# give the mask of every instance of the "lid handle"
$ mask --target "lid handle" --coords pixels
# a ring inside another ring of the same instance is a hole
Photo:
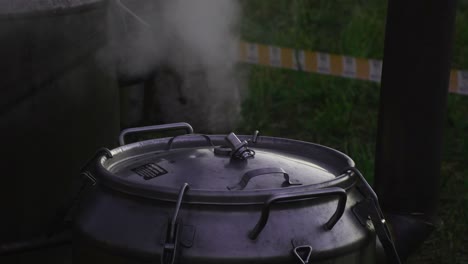
[[[122,146],[126,144],[125,139],[125,137],[129,134],[145,133],[150,132],[160,132],[165,131],[180,130],[184,130],[189,134],[193,134],[193,129],[191,125],[187,123],[181,122],[179,123],[175,123],[159,125],[140,127],[124,129],[120,134],[119,137],[119,144]]]
[[[167,146],[167,150],[171,150],[173,144],[175,140],[181,137],[189,135],[187,134],[183,135],[178,135],[171,138],[168,142]],[[208,135],[202,134],[194,134],[191,136],[199,136],[204,138],[207,142],[207,143],[213,147],[214,147],[214,145],[211,139]]]
[[[285,172],[283,168],[278,168],[272,167],[274,168],[264,168],[252,170],[245,173],[242,178],[240,182],[235,185],[231,186],[227,186],[228,191],[229,190],[243,190],[251,179],[257,176],[268,174],[279,174],[279,173],[283,174],[285,180],[282,186],[301,185],[303,184],[296,180],[291,180],[289,174]]]
[[[260,218],[253,230],[249,233],[249,237],[251,240],[255,240],[264,228],[267,223],[269,216],[270,212],[270,208],[273,203],[284,201],[289,201],[300,200],[308,198],[317,198],[322,197],[339,196],[337,208],[335,212],[324,226],[326,230],[331,230],[341,217],[345,210],[347,198],[346,190],[338,187],[330,187],[332,188],[321,189],[310,192],[289,193],[272,195],[264,204]]]

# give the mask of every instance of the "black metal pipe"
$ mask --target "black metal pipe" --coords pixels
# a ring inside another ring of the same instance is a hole
[[[397,249],[403,259],[430,234],[436,217],[439,187],[442,135],[445,119],[446,99],[448,90],[451,54],[455,20],[456,0],[389,0],[388,5],[383,67],[381,87],[375,175],[375,188],[387,217],[394,230]]]

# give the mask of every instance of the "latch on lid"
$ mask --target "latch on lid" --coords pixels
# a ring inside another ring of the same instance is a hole
[[[230,148],[232,149],[231,153],[231,157],[234,158],[238,159],[245,160],[249,158],[253,158],[256,152],[252,150],[247,147],[248,143],[247,141],[241,141],[232,131],[230,134],[225,137],[227,138],[225,138],[228,143]]]

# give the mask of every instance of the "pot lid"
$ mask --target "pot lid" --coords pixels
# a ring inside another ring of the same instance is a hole
[[[343,168],[354,165],[353,161],[345,155],[337,151],[322,146],[304,142],[277,138],[259,137],[256,142],[247,144],[248,136],[234,136],[243,144],[244,150],[243,155],[239,150],[237,158],[233,153],[239,147],[226,141],[229,136],[186,135],[174,142],[174,138],[145,141],[124,146],[112,151],[113,158],[108,159],[104,157],[98,162],[99,176],[104,177],[107,182],[114,186],[118,185],[120,190],[140,195],[147,194],[161,198],[169,193],[173,198],[184,183],[188,183],[192,194],[196,193],[201,196],[210,197],[221,196],[225,198],[232,197],[266,195],[291,189],[297,190],[324,184],[330,185],[337,184],[346,179],[340,177]]]

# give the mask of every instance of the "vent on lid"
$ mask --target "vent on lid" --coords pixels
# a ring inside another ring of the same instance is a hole
[[[160,166],[153,163],[150,163],[143,165],[136,168],[132,169],[132,171],[141,176],[146,180],[149,180],[156,177],[166,174],[167,172],[165,169]]]

